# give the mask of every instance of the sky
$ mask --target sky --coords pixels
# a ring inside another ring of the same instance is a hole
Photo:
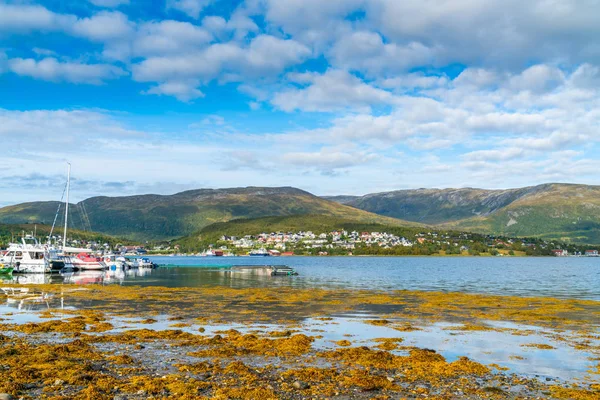
[[[64,186],[67,161],[72,164],[72,199],[76,201],[99,195],[113,196],[149,193],[169,194],[188,189],[251,186],[295,186],[319,195],[358,194],[413,188],[479,187],[506,188],[553,182],[600,184],[600,0],[165,0],[0,0],[0,201],[0,205],[39,200],[59,200]]]

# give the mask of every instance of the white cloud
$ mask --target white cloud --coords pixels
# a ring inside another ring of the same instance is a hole
[[[357,77],[342,70],[330,70],[322,75],[314,74],[290,75],[291,79],[301,83],[310,82],[310,86],[303,88],[286,90],[276,94],[272,100],[272,104],[285,111],[301,110],[306,111],[322,111],[327,112],[348,109],[368,110],[373,105],[390,104],[395,100],[389,92],[376,88],[365,83]]]
[[[517,67],[525,66],[530,60],[580,62],[592,59],[600,61],[600,49],[594,40],[600,33],[600,26],[597,22],[600,15],[600,9],[596,1],[559,0],[533,0],[525,3],[517,0],[491,0],[484,2],[474,0],[438,1],[403,0],[376,0],[365,2],[367,23],[379,30],[391,41],[398,44],[413,41],[427,43],[429,47],[436,49],[439,62],[458,62]]]
[[[339,38],[329,53],[332,64],[336,67],[364,72],[373,77],[384,76],[390,73],[402,72],[412,67],[429,64],[434,58],[433,51],[421,43],[417,42],[411,42],[401,45],[393,43],[384,43],[383,39],[379,33],[368,31],[357,31]]]
[[[164,20],[159,22],[150,22],[140,25],[133,44],[134,54],[141,56],[147,56],[171,54],[183,54],[203,48],[212,41],[213,37],[211,33],[207,30],[187,22],[183,22],[171,20]]]
[[[512,77],[508,83],[509,87],[514,90],[528,90],[535,93],[539,93],[551,90],[563,84],[565,80],[564,72],[557,68],[542,64],[538,64],[528,68],[519,74]]]
[[[284,32],[292,34],[294,38],[304,43],[318,48],[322,47],[344,32],[348,33],[349,25],[344,18],[359,9],[364,2],[363,0],[330,0],[325,2],[320,0],[265,0],[266,9],[265,14],[266,20],[276,26],[280,27]]]
[[[64,29],[77,20],[76,17],[71,15],[63,15],[52,12],[41,6],[34,5],[12,4],[0,4],[0,32],[4,31],[9,32],[25,33],[36,30],[51,31]]]
[[[419,73],[413,73],[403,74],[390,78],[377,81],[377,85],[384,88],[401,90],[424,89],[443,87],[448,85],[449,80],[446,76],[432,75],[426,75],[423,73],[417,72]]]
[[[125,14],[117,11],[102,11],[89,18],[83,18],[74,23],[71,29],[74,34],[88,39],[94,41],[103,42],[115,40],[124,40],[134,32],[134,25]]]
[[[472,86],[476,88],[488,88],[498,84],[501,78],[495,71],[493,71],[481,68],[468,68],[461,72],[459,76],[454,79],[453,82],[456,86]]]
[[[120,68],[106,64],[86,64],[75,62],[61,62],[54,58],[45,58],[39,61],[32,59],[13,58],[8,61],[9,70],[21,76],[27,76],[38,79],[58,82],[63,81],[73,83],[81,83],[98,85],[109,79],[116,79],[127,74]]]
[[[282,163],[312,169],[316,169],[325,173],[331,173],[339,169],[349,168],[368,163],[377,159],[377,155],[366,152],[350,152],[339,150],[335,148],[323,148],[315,152],[292,152],[283,154],[281,158]]]
[[[91,3],[97,6],[102,7],[109,8],[113,8],[117,7],[121,5],[125,5],[130,4],[130,0],[87,0]]]
[[[522,157],[528,153],[523,148],[511,147],[495,150],[481,150],[467,153],[462,157],[468,161],[482,161],[486,162],[493,161],[506,161],[511,160]]]
[[[304,46],[292,40],[285,40],[266,35],[260,35],[252,40],[248,47],[243,47],[233,42],[213,44],[201,50],[187,54],[150,57],[133,66],[133,78],[142,82],[167,82],[175,80],[181,82],[205,83],[222,76],[229,74],[231,80],[242,81],[246,79],[272,76],[278,74],[287,67],[298,63],[309,55],[310,51]]]
[[[167,0],[167,8],[172,8],[180,11],[184,13],[193,18],[198,19],[202,10],[212,3],[213,0]]]
[[[198,89],[199,83],[193,80],[189,80],[185,81],[167,81],[151,88],[145,94],[165,95],[174,97],[183,102],[187,102],[200,97],[204,97],[204,94]]]

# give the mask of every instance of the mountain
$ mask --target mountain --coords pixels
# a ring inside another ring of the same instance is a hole
[[[302,190],[290,187],[269,188],[263,187],[248,187],[227,189],[203,189],[187,191],[171,195],[146,195],[119,197],[94,197],[70,206],[70,226],[138,240],[148,240],[171,239],[187,235],[216,222],[224,222],[234,219],[311,214],[328,215],[362,222],[398,225],[406,222],[367,212],[320,198]],[[0,208],[0,223],[42,223],[51,224],[54,219],[59,202],[38,202],[22,204]]]
[[[490,190],[469,188],[459,189],[429,189],[403,190],[365,195],[360,197],[342,196],[329,198],[360,209],[386,216],[422,223],[440,225],[444,228],[510,236],[532,236],[583,243],[600,243],[600,186],[552,183],[518,189]]]

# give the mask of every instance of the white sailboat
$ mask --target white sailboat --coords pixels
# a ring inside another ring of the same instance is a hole
[[[83,270],[102,271],[107,269],[107,266],[101,258],[93,255],[91,250],[79,248],[71,248],[66,246],[67,242],[68,216],[70,187],[70,180],[71,164],[68,162],[65,212],[65,216],[62,249],[64,262],[67,269],[71,268],[77,270]]]

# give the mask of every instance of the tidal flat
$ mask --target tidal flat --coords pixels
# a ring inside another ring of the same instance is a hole
[[[354,399],[483,398],[492,399],[519,398],[600,399],[600,301],[420,291],[384,291],[279,287],[271,288],[191,287],[181,288],[103,285],[4,285],[9,294],[0,298],[0,391],[18,398],[71,399],[298,399],[311,398]]]

